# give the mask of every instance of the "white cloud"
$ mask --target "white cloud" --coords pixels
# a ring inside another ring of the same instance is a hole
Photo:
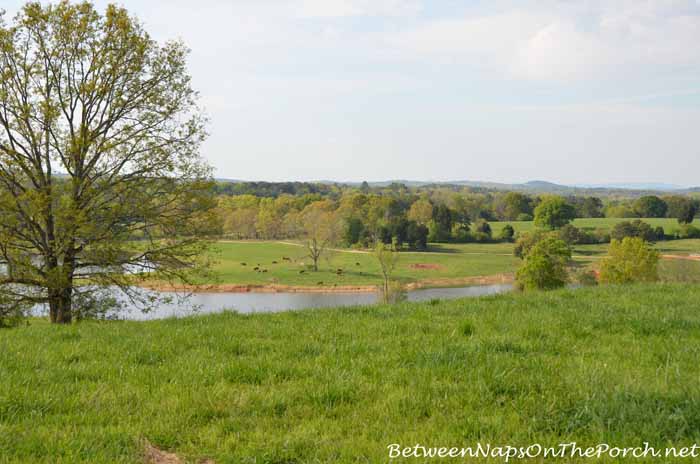
[[[677,68],[700,67],[700,4],[686,0],[641,1],[569,3],[547,3],[547,7],[523,9],[511,8],[486,16],[470,16],[457,19],[432,21],[396,35],[390,42],[406,51],[427,56],[447,56],[455,60],[467,61],[518,78],[552,80],[603,78],[649,71],[669,71]]]

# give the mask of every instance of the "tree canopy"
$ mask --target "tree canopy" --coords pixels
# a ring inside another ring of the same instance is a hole
[[[559,196],[549,196],[544,198],[540,204],[535,209],[535,226],[546,229],[557,229],[572,221],[575,217],[575,210],[573,206],[567,203],[565,199]]]
[[[133,300],[139,296],[129,287],[135,273],[150,271],[162,278],[187,278],[192,270],[201,269],[199,257],[205,243],[198,239],[212,226],[207,212],[211,204],[210,170],[199,156],[199,147],[205,136],[205,123],[186,69],[187,48],[180,42],[156,43],[125,9],[110,5],[102,15],[89,2],[71,3],[66,1],[51,5],[28,3],[9,25],[0,17],[0,236],[0,262],[7,270],[0,277],[0,292],[5,295],[0,305],[16,310],[39,303],[48,303],[51,321],[65,323],[83,312],[78,306],[93,307],[103,288],[117,285]]]

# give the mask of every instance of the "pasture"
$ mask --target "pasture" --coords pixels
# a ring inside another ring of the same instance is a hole
[[[370,252],[346,249],[334,249],[321,261],[319,272],[314,272],[309,269],[311,262],[300,244],[275,242],[246,241],[216,242],[212,250],[213,266],[213,278],[198,282],[204,284],[317,286],[324,287],[378,285],[381,281],[380,269],[376,259]],[[394,276],[403,283],[422,282],[429,286],[442,286],[459,285],[459,279],[514,273],[521,261],[513,256],[513,243],[480,244],[470,243],[466,244],[430,244],[428,252],[402,252]],[[687,255],[700,253],[700,240],[677,240],[656,243],[655,247],[663,254]],[[590,266],[605,255],[608,245],[581,245],[573,247],[574,263],[580,266]],[[664,270],[682,268],[700,276],[700,263],[662,262],[662,277],[670,274]]]
[[[329,252],[320,263],[318,273],[309,269],[312,260],[305,258],[304,248],[298,244],[273,242],[238,241],[238,242],[217,242],[213,250],[214,265],[213,270],[218,282],[225,284],[276,284],[300,286],[314,286],[375,285],[381,282],[380,268],[374,255],[365,251],[338,249]],[[432,247],[430,252],[402,252],[394,277],[405,283],[428,279],[450,279],[511,273],[519,260],[513,256],[511,244],[475,245],[467,247],[441,245]]]
[[[609,230],[613,228],[617,223],[624,221],[632,221],[637,218],[577,218],[572,223],[575,227],[591,231],[596,229]],[[506,224],[510,224],[516,232],[528,232],[535,229],[534,221],[496,221],[490,223],[495,238],[498,237]],[[679,224],[676,219],[668,218],[642,218],[640,219],[655,228],[660,226],[664,228],[666,234],[671,235],[679,229]],[[696,219],[693,223],[693,226],[700,227],[700,219]]]
[[[0,461],[6,463],[141,463],[146,442],[194,462],[207,458],[219,463],[387,462],[387,445],[473,446],[477,443],[553,445],[571,440],[586,446],[603,442],[619,446],[638,446],[645,441],[656,447],[689,445],[700,441],[700,306],[700,286],[659,284],[642,286],[605,287],[425,303],[251,315],[225,314],[149,322],[92,322],[56,327],[39,320],[0,333]]]

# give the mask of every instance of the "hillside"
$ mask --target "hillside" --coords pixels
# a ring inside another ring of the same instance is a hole
[[[246,316],[231,314],[149,322],[85,322],[74,326],[52,327],[41,321],[0,332],[0,462],[141,462],[146,441],[193,461],[208,457],[215,462],[386,462],[389,444],[445,446],[556,444],[573,440],[582,445],[640,446],[643,440],[656,447],[700,442],[700,350],[700,286],[654,285],[585,289],[416,304],[308,311]]]

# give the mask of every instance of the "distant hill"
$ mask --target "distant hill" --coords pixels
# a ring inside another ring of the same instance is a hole
[[[577,185],[577,187],[586,188],[595,188],[618,189],[641,190],[670,191],[675,191],[686,190],[688,187],[673,184],[659,183],[610,183],[606,184],[587,184]]]
[[[394,179],[392,180],[367,182],[372,187],[387,187],[393,184],[400,184],[414,188],[430,186],[455,187],[468,187],[478,189],[508,191],[521,191],[534,194],[543,193],[566,195],[599,195],[606,196],[610,195],[631,196],[635,197],[647,194],[663,194],[671,192],[681,194],[687,193],[700,192],[700,187],[685,187],[673,184],[661,183],[622,183],[565,185],[542,180],[534,180],[522,183],[506,183],[466,180],[444,181],[425,181],[402,179]],[[353,181],[347,182],[328,180],[318,180],[305,182],[286,182],[290,183],[297,183],[331,185],[360,186],[362,182]],[[249,181],[236,179],[216,178],[218,182],[235,184],[253,182],[263,182],[269,184],[280,184],[284,182]]]

